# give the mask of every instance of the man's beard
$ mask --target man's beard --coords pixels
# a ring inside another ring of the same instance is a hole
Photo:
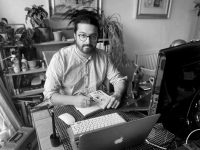
[[[85,44],[81,46],[80,45],[76,43],[76,44],[80,51],[86,54],[90,54],[91,53],[94,51],[96,47],[95,47],[91,44]]]

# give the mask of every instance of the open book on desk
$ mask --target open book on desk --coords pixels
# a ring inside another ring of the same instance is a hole
[[[86,116],[93,113],[98,111],[101,110],[105,109],[105,108],[109,102],[110,100],[110,96],[103,92],[104,91],[98,90],[96,91],[95,91],[89,94],[89,95],[92,99],[92,100],[89,107],[82,108],[76,107],[75,108],[81,113],[82,113],[83,116]]]

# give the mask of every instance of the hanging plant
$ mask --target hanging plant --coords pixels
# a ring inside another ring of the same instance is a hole
[[[110,45],[110,49],[108,53],[109,53],[113,62],[116,67],[120,70],[123,68],[133,64],[134,62],[129,60],[125,53],[123,37],[123,26],[120,22],[120,17],[118,14],[114,14],[110,16],[106,16],[102,11],[101,20],[101,26],[103,33],[105,36],[105,38],[108,38]]]

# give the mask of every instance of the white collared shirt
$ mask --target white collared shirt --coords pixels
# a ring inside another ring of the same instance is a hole
[[[43,92],[45,99],[50,99],[54,93],[59,93],[67,95],[74,95],[82,93],[86,95],[89,93],[99,89],[102,85],[102,84],[107,78],[113,85],[123,80],[126,80],[126,77],[122,77],[116,68],[114,67],[105,51],[98,49],[96,51],[91,57],[85,58],[76,45],[70,45],[72,46],[65,47],[60,50],[53,56],[46,72],[46,79],[44,87],[44,92]]]

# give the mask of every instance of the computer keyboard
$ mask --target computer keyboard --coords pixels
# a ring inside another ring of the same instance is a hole
[[[120,124],[126,122],[118,113],[112,113],[110,114],[109,114],[93,118],[80,121],[76,122],[72,125],[71,124],[71,128],[73,132],[75,140],[77,140],[78,139],[80,135],[90,132],[93,132],[102,129],[110,127],[114,125]]]

